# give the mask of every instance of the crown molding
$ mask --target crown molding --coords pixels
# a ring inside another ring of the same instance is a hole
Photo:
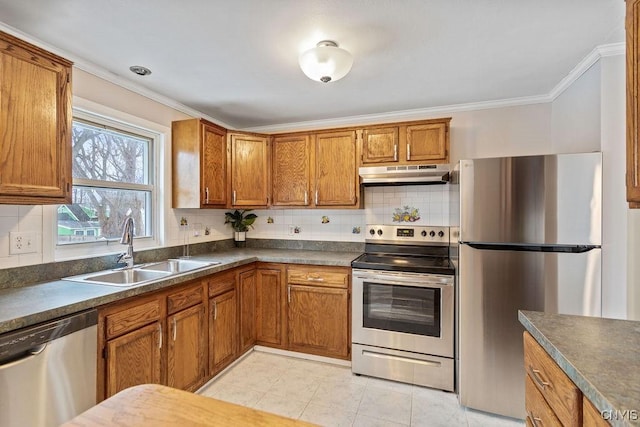
[[[447,106],[407,110],[385,113],[353,116],[331,119],[289,123],[274,125],[245,128],[241,130],[262,133],[279,133],[369,124],[422,119],[450,114],[452,113],[528,105],[552,102],[567,89],[594,64],[603,57],[615,56],[625,54],[625,42],[597,46],[568,73],[549,93],[535,96],[524,97],[473,103],[458,104]]]
[[[625,54],[625,42],[597,46],[568,73],[549,93],[541,95],[490,101],[460,104],[445,106],[405,110],[375,114],[369,114],[329,119],[251,127],[240,129],[246,131],[265,133],[275,133],[339,127],[354,125],[380,123],[421,119],[459,112],[519,106],[552,102],[601,58]],[[74,67],[162,104],[193,117],[201,117],[230,130],[236,130],[234,127],[177,101],[126,79],[99,66],[41,41],[12,27],[0,22],[0,30],[4,31],[74,62]]]
[[[234,129],[234,127],[229,125],[218,119],[207,115],[197,110],[187,106],[169,97],[160,94],[141,85],[124,78],[103,68],[91,62],[76,56],[64,50],[55,47],[19,30],[0,22],[0,30],[1,30],[32,44],[72,61],[74,67],[142,96],[193,117],[203,118],[228,129]]]

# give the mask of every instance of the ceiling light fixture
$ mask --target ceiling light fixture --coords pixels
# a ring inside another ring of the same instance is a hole
[[[151,70],[145,67],[137,65],[136,65],[129,67],[130,71],[131,71],[136,74],[142,76],[146,76],[152,74]]]
[[[339,47],[336,42],[328,40],[318,42],[316,47],[306,51],[299,56],[299,65],[306,76],[313,80],[326,83],[332,81],[336,81],[344,77],[351,69],[353,62],[353,57],[349,52]]]

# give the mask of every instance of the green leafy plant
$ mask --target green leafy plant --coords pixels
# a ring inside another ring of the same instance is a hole
[[[253,228],[253,224],[258,216],[250,212],[251,208],[246,210],[236,210],[232,212],[225,212],[225,224],[231,224],[232,228],[237,232],[245,232],[249,230],[249,228]]]

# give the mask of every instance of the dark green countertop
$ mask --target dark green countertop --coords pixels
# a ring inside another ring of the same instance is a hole
[[[617,426],[640,425],[640,322],[634,321],[567,315],[551,314],[529,311],[519,311],[519,319],[528,331],[576,385],[612,425]]]
[[[258,261],[281,263],[339,266],[348,266],[361,253],[278,249],[233,249],[193,257],[194,260],[217,261],[221,263],[205,269],[172,277],[158,282],[130,287],[121,287],[80,283],[63,280],[58,280],[15,288],[0,289],[0,334],[100,306],[111,302],[161,289],[217,272]]]

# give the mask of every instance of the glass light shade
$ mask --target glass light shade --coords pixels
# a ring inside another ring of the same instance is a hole
[[[306,51],[299,56],[299,65],[306,76],[313,80],[323,82],[336,81],[344,77],[351,69],[353,62],[352,55],[347,51],[338,47],[335,42],[327,41],[323,41],[318,43],[316,47]]]

